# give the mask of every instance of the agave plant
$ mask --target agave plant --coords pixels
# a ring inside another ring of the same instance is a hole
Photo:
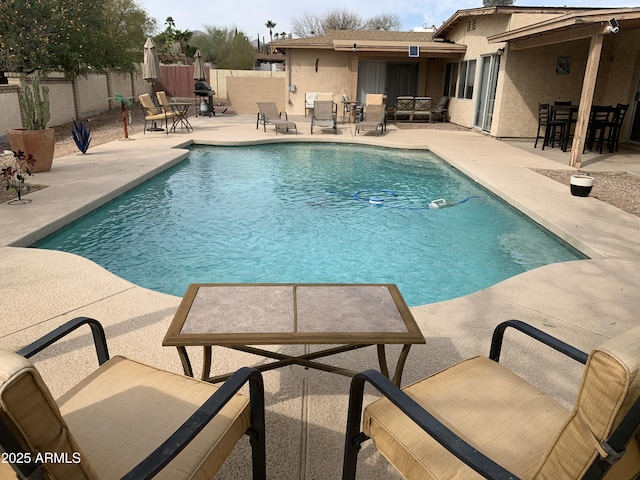
[[[73,123],[72,136],[78,148],[84,155],[88,149],[91,139],[91,133],[90,128],[88,124],[85,120],[80,120],[78,123],[74,118]]]

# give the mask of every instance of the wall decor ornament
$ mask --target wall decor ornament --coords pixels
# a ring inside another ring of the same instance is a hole
[[[558,56],[556,66],[556,75],[567,75],[570,73],[571,57],[569,56]]]

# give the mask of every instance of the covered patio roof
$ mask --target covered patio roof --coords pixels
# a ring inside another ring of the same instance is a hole
[[[300,38],[283,40],[271,43],[272,47],[279,49],[321,49],[337,51],[353,51],[355,45],[355,51],[359,53],[398,54],[406,55],[410,46],[418,46],[420,57],[449,57],[464,54],[467,46],[433,39],[432,34],[428,32],[369,31],[363,30],[332,30],[321,36]]]
[[[615,21],[621,31],[640,28],[640,8],[616,8],[614,9],[585,9],[575,10],[556,17],[533,24],[488,37],[488,43],[507,43],[509,51],[514,51],[573,41],[581,39],[590,39],[590,44],[572,147],[570,165],[580,168],[582,160],[582,155],[593,98],[601,54],[604,36],[619,33],[611,29],[611,22]]]
[[[487,39],[489,43],[509,42],[511,50],[535,47],[591,37],[594,34],[605,34],[612,33],[607,30],[610,21],[613,17],[618,23],[621,30],[640,28],[640,8],[618,8],[616,9],[601,9],[585,11],[574,11],[551,19],[496,35],[491,36]]]

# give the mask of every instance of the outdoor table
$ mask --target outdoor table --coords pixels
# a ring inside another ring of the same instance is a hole
[[[188,102],[170,102],[169,104],[174,115],[173,119],[173,123],[170,131],[175,131],[177,125],[180,123],[182,129],[183,127],[187,129],[187,131],[192,131],[193,129],[188,120],[188,111],[192,103]]]
[[[351,377],[357,372],[315,361],[320,358],[376,344],[380,371],[389,378],[385,349],[386,344],[403,344],[392,380],[398,386],[411,344],[425,344],[425,339],[397,287],[391,284],[192,284],[188,288],[163,341],[163,346],[176,346],[186,375],[193,376],[193,370],[186,350],[186,346],[204,346],[202,380],[213,382],[225,380],[230,374],[210,377],[212,346],[220,346],[271,358],[277,361],[254,367],[263,371],[294,364]],[[282,345],[286,344],[306,345],[313,344],[340,346],[294,356],[257,348],[249,345]]]

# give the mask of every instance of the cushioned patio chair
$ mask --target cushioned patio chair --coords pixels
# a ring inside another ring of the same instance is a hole
[[[258,128],[261,122],[266,133],[266,124],[273,124],[277,135],[278,130],[285,131],[289,131],[290,128],[295,130],[297,135],[297,127],[295,123],[288,120],[288,114],[285,112],[279,112],[275,103],[273,102],[257,102],[259,110],[257,120],[256,128]],[[284,114],[284,120],[282,117]]]
[[[522,322],[512,320],[501,324],[494,331],[489,358],[477,357],[463,361],[443,371],[400,390],[379,373],[372,370],[357,375],[352,381],[345,448],[343,479],[355,479],[357,452],[362,442],[371,438],[380,452],[408,479],[451,479],[455,478],[528,479],[564,480],[585,478],[634,479],[640,472],[638,429],[640,422],[640,326],[605,342],[589,355]],[[586,365],[575,407],[569,411],[499,363],[503,336],[507,328],[513,328]],[[371,383],[384,397],[366,407],[360,433],[364,382]]]
[[[418,119],[423,118],[431,123],[432,123],[432,101],[431,97],[415,97],[414,110],[413,119],[414,121]]]
[[[314,125],[323,128],[332,128],[335,134],[337,134],[337,117],[333,101],[321,101],[315,100],[311,121],[311,134],[313,134]]]
[[[385,116],[386,114],[384,105],[370,105],[366,111],[364,119],[356,123],[355,132],[356,130],[356,136],[360,131],[369,130],[375,130],[375,136],[378,136],[378,127],[381,133],[384,132],[385,124]]]
[[[399,116],[403,116],[408,117],[409,121],[412,121],[415,107],[415,98],[412,96],[399,96],[396,100],[396,104],[394,108],[394,124],[396,123]]]
[[[119,356],[110,359],[102,326],[95,320],[82,317],[74,319],[16,353],[0,349],[0,444],[9,463],[0,462],[0,478],[42,478],[59,480],[96,479],[208,479],[212,478],[243,434],[248,433],[251,437],[254,478],[265,479],[264,392],[261,374],[256,370],[243,367],[219,387],[191,378],[161,370]],[[58,399],[54,400],[38,371],[28,359],[84,324],[91,326],[99,364],[98,369]],[[239,389],[249,381],[250,396],[238,393]]]
[[[314,112],[313,111],[314,106],[315,102],[318,98],[318,93],[316,92],[307,92],[305,95],[305,117],[310,113]]]
[[[147,122],[154,124],[157,122],[164,122],[165,126],[165,130],[167,134],[169,133],[168,122],[170,118],[173,122],[174,113],[158,107],[154,104],[149,94],[143,94],[139,96],[140,103],[144,113],[145,120],[143,133],[146,133],[147,129]]]
[[[440,119],[444,122],[448,121],[446,116],[448,109],[449,97],[443,96],[438,102],[436,106],[432,109],[432,120],[436,120]]]

